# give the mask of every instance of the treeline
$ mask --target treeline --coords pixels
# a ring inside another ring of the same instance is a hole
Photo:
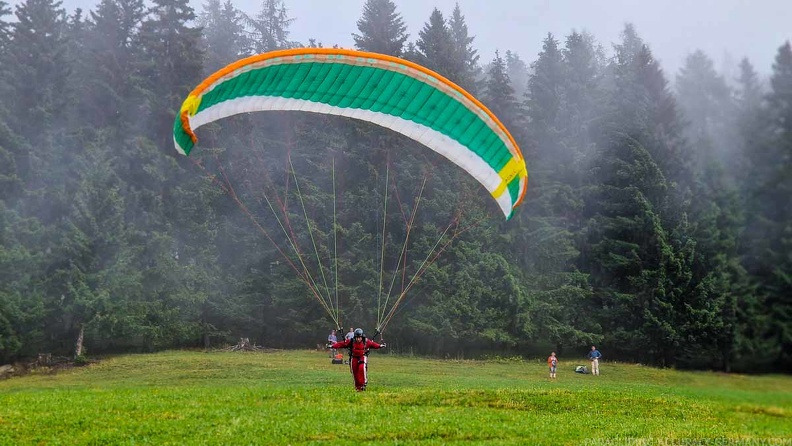
[[[738,79],[724,79],[704,52],[690,54],[672,86],[647,44],[629,24],[610,52],[586,32],[546,37],[536,60],[527,64],[513,51],[498,52],[492,61],[481,61],[461,9],[434,11],[416,37],[410,35],[392,0],[367,0],[353,35],[356,48],[406,58],[436,71],[479,97],[509,128],[526,156],[530,178],[528,195],[513,219],[505,223],[486,192],[445,160],[394,132],[352,120],[318,115],[270,112],[229,118],[199,130],[200,150],[188,158],[174,152],[171,131],[180,102],[206,75],[243,56],[284,48],[323,45],[289,41],[288,1],[264,0],[255,16],[236,9],[230,1],[208,0],[197,15],[184,0],[155,0],[148,9],[142,0],[102,0],[93,10],[68,13],[53,0],[26,0],[13,10],[0,0],[0,363],[46,351],[63,354],[141,351],[190,346],[215,346],[244,337],[271,347],[299,347],[322,343],[332,325],[373,327],[388,320],[384,335],[393,348],[433,355],[534,354],[553,349],[568,357],[582,354],[595,342],[608,357],[656,365],[743,371],[792,370],[792,47],[782,41],[767,85],[745,59]]]

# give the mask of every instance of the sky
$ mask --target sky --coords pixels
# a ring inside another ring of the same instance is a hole
[[[705,51],[715,63],[715,68],[736,77],[736,66],[743,57],[748,57],[757,71],[765,75],[770,73],[777,49],[787,40],[792,40],[792,0],[393,0],[408,27],[409,41],[415,41],[435,6],[448,18],[458,2],[483,64],[491,62],[496,50],[516,52],[527,63],[534,61],[548,32],[561,40],[573,30],[590,32],[610,53],[626,22],[634,24],[638,33],[650,47],[672,81],[687,55],[698,49]],[[283,0],[289,15],[294,21],[290,28],[290,40],[306,43],[312,37],[325,46],[353,47],[352,33],[357,32],[356,21],[360,18],[365,0]],[[63,0],[63,6],[69,13],[79,6],[84,10],[94,9],[99,0]],[[236,7],[252,15],[261,9],[262,0],[233,0]],[[191,5],[199,12],[204,0],[191,0]],[[21,0],[10,0],[11,5]]]

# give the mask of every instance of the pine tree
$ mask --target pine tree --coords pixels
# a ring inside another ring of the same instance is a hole
[[[202,56],[200,48],[201,29],[187,26],[196,16],[186,0],[155,0],[154,5],[149,11],[149,17],[142,22],[140,32],[137,37],[142,53],[142,64],[139,74],[145,79],[146,99],[146,106],[149,111],[149,122],[143,122],[147,129],[151,129],[151,138],[163,147],[172,147],[172,128],[175,117],[181,102],[201,79],[202,71]]]
[[[564,48],[562,49],[563,71],[565,78],[563,89],[564,100],[561,106],[558,119],[564,146],[568,147],[574,152],[573,157],[581,159],[593,153],[598,129],[604,110],[602,104],[605,94],[602,86],[603,56],[601,48],[597,46],[593,37],[589,34],[573,32],[566,38]],[[564,180],[580,186],[580,182],[574,180],[580,176],[576,174]]]
[[[199,16],[198,23],[203,31],[203,50],[206,59],[204,65],[204,75],[209,75],[244,55],[243,51],[247,46],[242,13],[234,7],[231,1],[227,0],[221,4],[221,0],[208,0],[204,5],[203,10]]]
[[[71,69],[68,59],[68,43],[65,36],[67,28],[65,11],[60,8],[61,3],[50,0],[29,0],[17,6],[16,14],[17,22],[13,23],[11,36],[13,41],[8,50],[8,77],[11,96],[6,99],[7,107],[15,112],[9,117],[14,131],[46,153],[47,140],[52,137],[55,122],[62,124],[62,118],[68,110],[69,93],[67,89],[67,84]],[[24,170],[28,168],[28,161],[17,159],[17,166]],[[48,156],[44,152],[38,156]]]
[[[134,75],[139,54],[135,45],[136,36],[143,19],[145,11],[143,0],[103,0],[91,14],[86,24],[83,55],[74,76],[78,102],[79,115],[86,130],[113,129],[122,134],[132,126],[133,116],[140,112],[138,105],[141,101],[135,94],[142,82]]]
[[[661,208],[654,201],[663,195],[668,186],[663,174],[646,149],[636,140],[626,135],[614,135],[611,143],[604,147],[594,166],[596,187],[588,199],[599,206],[595,209],[590,209],[592,217],[585,233],[586,238],[581,248],[583,265],[588,267],[594,289],[595,308],[604,309],[597,318],[601,323],[606,337],[602,342],[612,345],[620,354],[633,359],[667,365],[673,362],[673,355],[682,343],[683,337],[676,324],[673,283],[675,272],[670,268],[676,261],[671,235],[662,225]]]
[[[70,143],[69,127],[73,98],[70,81],[72,70],[69,51],[75,47],[68,41],[69,26],[64,10],[59,7],[60,3],[41,0],[32,0],[17,6],[16,14],[18,21],[13,24],[12,39],[8,49],[7,89],[9,96],[3,99],[9,111],[7,119],[12,138],[19,142],[10,147],[17,176],[24,187],[17,196],[26,198],[21,217],[37,217],[43,226],[47,226],[59,220],[68,203],[59,196],[57,189],[67,181],[67,166],[71,164],[78,147]]]
[[[479,57],[476,50],[473,46],[474,37],[469,35],[467,24],[458,3],[456,3],[448,23],[449,30],[452,38],[456,61],[460,66],[460,70],[456,81],[461,87],[474,94],[480,90],[476,80],[481,77],[481,69],[478,64]]]
[[[556,121],[561,107],[563,75],[562,55],[558,47],[558,41],[549,33],[543,41],[543,46],[538,58],[532,65],[533,73],[530,77],[526,93],[524,106],[528,123],[527,129],[532,139],[532,151],[528,153],[532,163],[540,163],[548,170],[553,171],[558,164],[570,164],[562,159],[568,154],[561,150]]]
[[[669,180],[680,183],[680,188],[690,184],[691,154],[682,142],[681,125],[675,100],[668,88],[668,83],[659,64],[654,58],[650,49],[637,34],[632,25],[627,25],[624,30],[622,43],[616,46],[616,56],[611,68],[614,78],[616,92],[612,96],[612,105],[616,112],[613,124],[629,134],[642,135],[640,141],[644,144]]]
[[[580,214],[581,199],[574,178],[582,177],[574,161],[574,155],[579,149],[574,144],[577,128],[566,128],[579,110],[567,105],[568,94],[566,90],[572,86],[567,80],[568,68],[556,39],[550,33],[543,41],[543,47],[528,79],[524,102],[528,121],[523,146],[531,150],[527,154],[532,184],[528,192],[532,207],[522,210],[517,218],[520,224],[516,244],[521,250],[518,260],[526,272],[532,304],[530,313],[535,332],[533,338],[541,342],[551,342],[558,351],[565,346],[575,346],[599,341],[601,328],[595,321],[587,307],[592,297],[587,275],[575,266],[580,252],[575,242],[577,229],[574,216]]]
[[[760,107],[762,100],[762,88],[756,72],[750,61],[746,58],[743,58],[739,66],[741,76],[737,79],[739,87],[737,94],[737,100],[739,108],[743,112],[752,112],[756,110]]]
[[[696,150],[696,181],[691,188],[696,199],[691,201],[690,214],[690,233],[697,243],[693,260],[692,296],[699,296],[700,303],[697,307],[691,306],[691,322],[687,328],[691,342],[686,343],[680,356],[687,363],[730,370],[739,356],[739,316],[736,309],[752,298],[747,291],[745,273],[739,263],[736,240],[743,220],[734,177],[736,163],[732,162],[739,147],[735,122],[736,115],[730,92],[725,82],[715,71],[709,58],[700,50],[688,57],[684,66],[677,77],[680,105],[688,120],[686,131]]]
[[[688,122],[685,133],[689,140],[698,146],[697,155],[700,163],[717,162],[733,171],[730,164],[737,150],[734,120],[735,116],[731,92],[724,79],[715,72],[712,62],[706,54],[699,50],[688,56],[684,65],[677,76],[678,103]],[[705,152],[706,147],[711,149],[709,153]],[[711,143],[706,145],[705,140]]]
[[[792,323],[792,316],[792,205],[789,198],[792,194],[792,46],[787,42],[780,47],[776,56],[771,79],[771,90],[767,96],[767,120],[769,125],[767,141],[758,143],[750,155],[752,179],[748,184],[749,201],[748,212],[749,218],[746,234],[749,255],[745,259],[744,264],[757,284],[757,292],[762,298],[762,305],[767,310],[768,338],[773,340],[775,346],[769,353],[774,357],[774,365],[783,370],[792,366]]]
[[[250,39],[250,48],[245,51],[253,54],[260,53],[293,47],[295,44],[288,40],[289,32],[288,28],[295,19],[289,18],[287,9],[283,0],[262,0],[261,8],[258,14],[253,18],[246,16],[246,22],[253,30]]]
[[[400,13],[396,13],[396,5],[390,0],[367,0],[363,8],[362,16],[357,22],[357,27],[361,34],[352,34],[356,49],[399,57],[403,54],[405,42],[409,36],[406,32],[407,28]]]
[[[519,120],[520,111],[518,102],[514,96],[514,90],[509,79],[504,60],[496,49],[495,57],[490,65],[485,86],[486,92],[484,96],[484,102],[491,111],[498,117],[508,130],[517,132],[520,129]]]
[[[750,148],[763,138],[763,124],[761,120],[761,109],[763,98],[762,86],[752,65],[748,59],[744,58],[739,65],[740,75],[737,79],[737,87],[735,93],[735,106],[736,148],[733,158],[730,163],[734,172],[735,181],[739,189],[744,190],[750,169]]]
[[[599,317],[606,322],[604,329],[610,340],[623,346],[625,354],[659,364],[675,364],[680,346],[688,334],[687,328],[704,303],[700,295],[691,292],[692,261],[695,245],[689,234],[688,209],[685,203],[692,186],[692,167],[688,150],[680,133],[681,126],[675,103],[661,69],[632,26],[628,25],[609,68],[611,87],[609,102],[608,120],[602,123],[599,151],[596,155],[591,195],[586,198],[585,216],[592,218],[586,230],[589,235],[588,242],[580,246],[584,254],[581,265],[590,273],[595,295],[601,302],[595,306],[608,309]]]
[[[512,88],[514,89],[516,98],[523,98],[528,84],[529,74],[529,66],[521,59],[517,53],[507,50],[505,54],[504,53],[507,73],[512,83]]]
[[[441,12],[435,8],[427,22],[419,33],[419,38],[416,43],[417,49],[417,62],[438,73],[456,83],[464,73],[464,68],[460,60],[456,58],[454,41],[447,23]]]

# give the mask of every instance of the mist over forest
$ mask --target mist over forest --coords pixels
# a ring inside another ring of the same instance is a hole
[[[370,336],[379,328],[393,351],[442,357],[538,356],[555,350],[561,358],[582,358],[593,343],[610,359],[658,366],[745,372],[792,371],[792,48],[789,41],[774,42],[776,57],[772,67],[754,67],[748,58],[741,60],[737,79],[719,72],[706,52],[692,51],[677,72],[665,72],[638,28],[626,23],[617,42],[604,42],[589,33],[547,34],[539,54],[519,54],[509,48],[479,48],[462,9],[434,10],[418,33],[409,37],[396,0],[367,0],[351,33],[357,50],[385,54],[425,66],[468,91],[499,118],[522,150],[530,181],[522,205],[506,220],[491,195],[462,169],[407,136],[364,121],[316,113],[273,111],[234,115],[199,128],[197,148],[187,157],[174,151],[174,122],[185,98],[204,78],[239,58],[281,49],[322,46],[322,42],[290,40],[289,0],[262,0],[259,11],[239,11],[231,1],[207,0],[195,11],[186,0],[102,0],[89,10],[68,11],[54,0],[26,0],[13,7],[0,0],[0,364],[45,353],[72,356],[228,345],[243,338],[274,348],[315,348],[333,328],[363,327]],[[478,53],[495,51],[495,58],[483,61]]]

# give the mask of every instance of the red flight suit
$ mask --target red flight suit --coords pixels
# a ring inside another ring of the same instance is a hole
[[[362,338],[360,342],[355,341],[355,338],[353,338],[331,344],[333,349],[349,348],[350,352],[350,370],[353,376],[355,387],[357,391],[365,390],[367,383],[367,354],[370,348],[381,349],[382,345],[366,338]]]

